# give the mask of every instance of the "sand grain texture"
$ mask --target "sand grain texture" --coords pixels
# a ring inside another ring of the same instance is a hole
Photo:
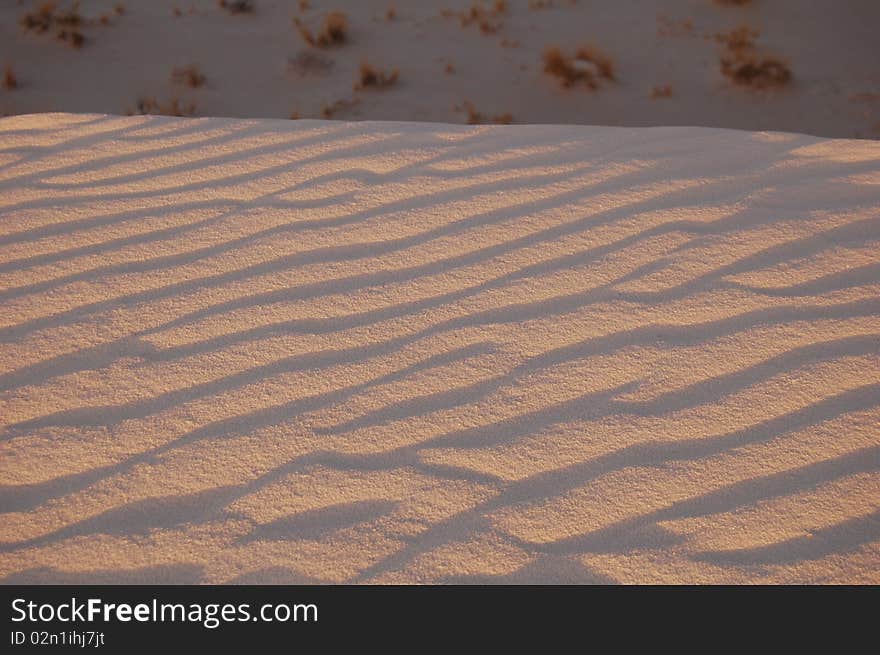
[[[506,127],[42,114],[0,119],[0,577],[6,582],[880,582],[880,143],[774,133],[695,128]]]

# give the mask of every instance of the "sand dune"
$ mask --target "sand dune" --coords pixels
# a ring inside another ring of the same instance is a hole
[[[880,582],[880,143],[774,133],[695,128],[506,127],[41,114],[0,119],[0,578],[6,582]]]

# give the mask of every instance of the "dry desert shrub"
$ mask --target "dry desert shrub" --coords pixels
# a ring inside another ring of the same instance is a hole
[[[256,8],[253,0],[218,0],[218,6],[231,14],[247,14],[254,13]]]
[[[49,30],[52,26],[56,6],[54,2],[46,2],[33,11],[24,14],[20,20],[20,24],[27,30],[33,31],[37,33],[43,33]]]
[[[354,107],[358,104],[358,100],[354,99],[341,99],[329,104],[322,105],[321,113],[322,117],[326,119],[333,118],[338,112],[348,110]]]
[[[389,73],[375,68],[367,62],[363,62],[360,67],[358,80],[354,86],[354,90],[361,90],[369,88],[374,88],[378,89],[390,87],[397,82],[399,77],[399,71],[395,68]]]
[[[55,2],[45,2],[32,12],[28,12],[21,18],[20,23],[25,29],[39,33],[43,33],[55,26],[59,26],[68,30],[79,27],[85,22],[79,12],[79,2],[74,2],[67,10],[58,10]]]
[[[792,73],[786,62],[774,57],[750,57],[746,59],[722,59],[721,64],[722,73],[734,83],[751,88],[762,90],[774,87],[781,87],[787,85],[792,80]]]
[[[19,84],[17,77],[10,64],[5,67],[2,83],[2,86],[5,90],[10,91],[18,88]]]
[[[592,90],[597,89],[601,79],[611,81],[615,80],[614,68],[612,59],[593,46],[584,46],[577,50],[573,57],[566,56],[559,48],[549,47],[543,53],[544,71],[552,76],[557,77],[565,88],[569,88],[578,83],[582,83]]]
[[[333,11],[326,15],[320,30],[315,34],[298,18],[293,19],[294,24],[302,37],[308,44],[314,47],[328,47],[345,43],[348,39],[348,21],[345,13],[338,11]]]
[[[68,43],[75,48],[81,48],[85,42],[85,37],[80,31],[73,29],[69,30],[63,29],[58,32],[57,37],[60,40]]]
[[[68,10],[59,12],[54,14],[53,19],[54,23],[61,26],[69,28],[79,28],[84,22],[79,12],[79,2],[74,2]]]
[[[464,101],[461,106],[454,107],[454,111],[459,111],[464,110],[467,116],[466,119],[467,124],[475,125],[479,124],[483,124],[487,122],[487,116],[476,110],[475,106],[469,101]],[[488,121],[497,124],[511,124],[514,120],[513,116],[509,111],[491,116]]]
[[[191,103],[187,104],[182,103],[179,98],[173,97],[169,102],[165,103],[158,102],[155,98],[142,98],[138,100],[135,112],[129,112],[145,115],[160,115],[182,117],[188,117],[193,115],[195,110],[195,105]]]
[[[204,85],[206,81],[206,77],[201,72],[196,65],[191,65],[184,67],[176,67],[172,70],[171,79],[172,83],[188,86],[190,88],[198,88]]]
[[[495,34],[502,26],[502,18],[508,11],[508,6],[506,0],[494,0],[491,6],[487,6],[482,3],[476,3],[469,8],[457,14],[462,27],[467,27],[473,24],[477,25],[482,33],[487,34]],[[440,13],[445,17],[451,17],[457,15],[449,10]]]
[[[732,53],[738,54],[753,50],[755,47],[755,41],[760,34],[757,30],[753,29],[746,25],[743,25],[729,32],[723,33],[719,32],[714,35],[715,40]]]
[[[743,87],[755,90],[763,90],[784,87],[791,82],[793,75],[786,61],[781,58],[763,53],[756,48],[755,41],[759,35],[759,31],[743,26],[727,33],[717,33],[714,38],[722,45],[723,50],[720,56],[720,66],[722,74],[733,83]]]
[[[112,13],[105,13],[93,19],[85,19],[79,12],[79,2],[73,2],[67,9],[59,9],[55,2],[45,2],[34,10],[27,13],[22,16],[20,23],[25,30],[41,34],[54,30],[57,39],[78,48],[85,44],[86,38],[82,31],[88,25],[111,25],[113,15],[119,16],[125,13],[124,5],[116,4]]]

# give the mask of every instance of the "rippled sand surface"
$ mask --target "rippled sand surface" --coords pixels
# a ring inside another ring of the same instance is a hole
[[[0,119],[0,573],[4,582],[795,582],[880,583],[880,143],[701,128],[506,127],[41,114]]]

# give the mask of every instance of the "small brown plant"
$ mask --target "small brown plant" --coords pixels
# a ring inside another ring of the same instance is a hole
[[[75,2],[68,10],[54,14],[53,19],[55,23],[61,26],[73,28],[81,26],[84,22],[79,13],[79,2]]]
[[[321,28],[317,33],[313,33],[299,18],[294,18],[293,22],[303,39],[311,46],[324,48],[345,43],[348,39],[348,21],[346,16],[343,12],[337,11],[333,11],[326,15]]]
[[[340,99],[330,104],[326,104],[322,107],[321,112],[322,117],[326,119],[333,118],[338,112],[347,110],[352,108],[359,102],[355,99]]]
[[[2,85],[5,90],[10,91],[18,88],[19,84],[17,77],[11,65],[7,65],[4,70]]]
[[[59,10],[55,2],[45,2],[32,12],[27,13],[21,18],[20,23],[26,30],[41,34],[57,28],[55,35],[58,40],[65,42],[76,48],[82,47],[86,43],[86,38],[81,29],[87,25],[108,25],[112,22],[109,14],[104,14],[92,20],[86,20],[79,14],[79,2],[73,2],[67,9]]]
[[[305,42],[316,48],[324,48],[345,43],[348,39],[348,19],[342,11],[332,11],[324,17],[324,22],[319,32],[314,33],[298,18],[293,18],[293,23]]]
[[[455,111],[459,111],[464,110],[467,116],[466,119],[467,124],[473,125],[486,123],[486,116],[477,110],[471,102],[466,101],[460,106],[454,107]],[[511,124],[514,120],[513,115],[509,112],[497,114],[490,117],[489,122],[497,124]]]
[[[740,85],[757,89],[767,89],[773,87],[781,87],[787,85],[792,80],[792,73],[786,62],[780,59],[772,57],[752,57],[745,59],[722,59],[721,64],[722,73],[733,82]]]
[[[69,30],[63,29],[58,32],[57,37],[59,40],[67,42],[74,48],[81,48],[85,42],[85,36],[80,31],[73,29]]]
[[[182,117],[192,116],[195,110],[195,105],[191,103],[187,104],[182,103],[177,97],[173,97],[168,103],[160,103],[154,98],[142,98],[138,100],[135,113],[145,115],[160,115]]]
[[[714,36],[715,40],[732,53],[737,54],[745,53],[755,48],[755,40],[760,36],[759,32],[745,25],[726,33],[716,33]]]
[[[256,8],[253,0],[218,0],[218,6],[231,14],[247,14],[254,13]]]
[[[494,34],[500,30],[502,26],[502,16],[508,13],[508,6],[506,0],[494,0],[492,6],[488,7],[481,3],[474,4],[470,8],[459,13],[458,16],[462,27],[467,27],[472,24],[476,24],[482,33],[487,34]],[[448,17],[451,14],[441,14]]]
[[[650,98],[654,99],[670,98],[673,94],[673,90],[671,85],[658,85],[653,87]]]
[[[360,65],[359,74],[359,78],[354,87],[355,90],[362,90],[368,88],[385,88],[391,86],[397,82],[399,77],[399,71],[395,69],[388,73],[378,70],[365,61]]]
[[[756,90],[784,87],[791,82],[793,75],[786,61],[781,58],[760,52],[754,44],[760,33],[745,25],[728,33],[717,33],[714,38],[722,45],[723,50],[720,56],[720,66],[722,74],[732,82],[737,85]]]
[[[547,48],[543,53],[544,68],[545,72],[559,79],[565,88],[569,88],[580,82],[584,83],[589,89],[596,90],[601,79],[612,81],[616,79],[612,59],[593,46],[584,46],[577,50],[574,57],[568,57],[556,47]]]
[[[171,79],[174,84],[181,84],[193,88],[198,88],[204,85],[206,81],[205,75],[201,73],[196,64],[184,67],[175,67],[172,71]]]
[[[49,30],[53,23],[56,6],[54,2],[45,2],[35,10],[26,14],[21,18],[20,23],[25,29],[39,33],[43,33]]]

